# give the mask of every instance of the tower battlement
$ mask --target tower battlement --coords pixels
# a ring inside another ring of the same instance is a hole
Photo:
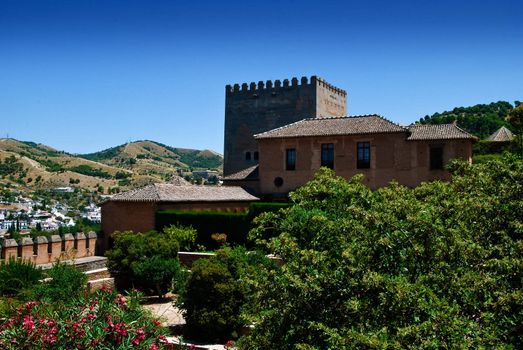
[[[252,166],[258,162],[258,154],[257,143],[253,135],[301,120],[305,118],[338,116],[347,114],[346,102],[347,92],[330,84],[318,76],[312,76],[308,78],[304,76],[300,79],[294,77],[290,79],[278,80],[270,80],[230,85],[226,86],[225,105],[224,160],[224,172],[226,176]]]
[[[310,79],[304,75],[299,81],[296,77],[290,79],[278,80],[270,80],[254,82],[230,85],[226,85],[226,94],[248,93],[265,92],[273,92],[282,89],[291,89],[301,87],[307,87],[317,85],[322,87],[332,92],[344,96],[348,95],[346,91],[335,86],[329,83],[317,76],[311,76]]]

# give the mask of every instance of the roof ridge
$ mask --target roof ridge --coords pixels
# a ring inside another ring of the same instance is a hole
[[[282,126],[277,128],[272,129],[259,133],[253,135],[254,138],[258,138],[257,137],[267,133],[277,131],[275,130],[280,130],[285,129],[294,125],[305,121],[310,120],[317,119],[315,118],[305,118],[298,121],[288,124]]]

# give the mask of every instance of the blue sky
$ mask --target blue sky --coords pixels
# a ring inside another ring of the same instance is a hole
[[[58,149],[76,153],[92,152],[134,140],[151,139],[173,146],[223,151],[224,98],[226,84],[317,75],[348,92],[348,110],[350,115],[377,113],[399,123],[408,124],[425,115],[457,107],[503,100],[523,100],[523,3],[519,0],[447,1],[362,1],[207,1],[61,0],[0,0],[0,136],[45,143]]]

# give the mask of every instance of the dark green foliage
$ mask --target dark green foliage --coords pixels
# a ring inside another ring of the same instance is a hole
[[[81,165],[75,166],[68,169],[68,170],[85,175],[99,177],[108,179],[113,177],[110,174],[100,169],[96,169],[88,165],[83,164]]]
[[[141,289],[149,294],[155,294],[161,297],[169,291],[173,290],[173,281],[180,281],[182,274],[180,264],[177,259],[167,259],[157,256],[152,257],[132,264],[132,268],[135,278],[140,281]]]
[[[150,259],[156,259],[164,261],[177,260],[177,254],[179,247],[179,243],[175,240],[171,239],[167,234],[159,233],[153,231],[146,233],[135,233],[131,231],[117,232],[113,233],[114,244],[113,248],[105,253],[108,258],[107,265],[119,289],[128,289],[132,287],[136,288],[144,292],[151,292],[151,285],[148,281],[143,279],[143,271],[150,267],[143,264]],[[157,275],[162,275],[172,270],[169,263],[162,263],[162,266],[167,267],[167,272],[160,271]],[[176,273],[172,273],[171,279],[176,278]]]
[[[261,269],[252,284],[256,291],[251,316],[256,325],[251,336],[243,339],[243,349],[466,349],[491,348],[515,349],[523,347],[523,162],[506,155],[502,160],[473,165],[456,162],[451,164],[452,183],[433,182],[411,189],[396,184],[374,191],[363,185],[359,176],[348,182],[327,169],[321,169],[313,181],[291,194],[294,206],[281,212],[261,215],[256,221],[258,225],[251,235],[286,262],[280,269],[268,272]],[[276,230],[278,236],[269,240],[263,239],[266,229]]]
[[[63,166],[60,164],[56,162],[52,161],[48,159],[37,159],[37,161],[43,165],[46,169],[47,171],[52,172],[62,172],[65,170]]]
[[[28,260],[17,259],[12,257],[7,262],[3,260],[0,261],[0,295],[15,296],[33,287],[42,277],[42,273],[41,269],[36,267],[35,264]]]
[[[234,244],[245,244],[248,232],[250,228],[250,223],[246,213],[209,212],[159,211],[157,215],[156,223],[159,230],[164,228],[169,225],[173,224],[181,226],[192,227],[198,232],[195,244],[204,246],[209,249],[216,249],[219,245],[210,236],[215,233],[225,233],[227,236],[227,242]]]
[[[501,101],[495,103],[485,104],[480,104],[469,107],[459,107],[455,108],[451,111],[446,111],[442,113],[436,113],[431,116],[426,116],[420,119],[418,123],[425,124],[445,124],[457,121],[458,126],[473,134],[481,139],[486,138],[502,126],[513,129],[505,119],[513,107],[509,102]]]
[[[0,161],[0,176],[5,177],[3,176],[14,175],[23,171],[23,165],[19,162],[18,161],[15,156],[11,156],[6,158],[2,161]]]
[[[89,160],[98,161],[108,160],[117,157],[121,152],[124,148],[125,145],[121,145],[119,146],[113,147],[102,151],[88,154],[78,155],[81,157]]]
[[[156,215],[156,224],[159,231],[172,224],[194,228],[198,233],[196,244],[202,245],[210,249],[216,249],[219,245],[216,241],[212,239],[211,235],[217,233],[226,233],[228,244],[234,244],[245,245],[250,243],[247,240],[247,234],[252,227],[252,220],[261,213],[266,212],[272,212],[289,206],[289,203],[252,203],[247,213],[210,212],[194,211],[175,211],[171,210],[163,211],[159,211]]]
[[[115,179],[127,179],[133,176],[131,175],[133,174],[123,171],[117,171],[115,175]]]
[[[45,271],[45,277],[50,278],[50,280],[35,286],[34,293],[37,300],[46,300],[50,302],[58,302],[69,299],[79,298],[84,294],[86,290],[87,276],[73,265],[71,265],[57,261],[53,265],[49,270]]]
[[[241,327],[244,323],[241,315],[242,309],[251,292],[244,281],[254,274],[262,265],[269,269],[274,267],[269,260],[259,253],[247,253],[241,248],[230,249],[226,248],[217,252],[216,256],[208,259],[199,259],[193,264],[186,288],[180,299],[180,305],[184,311],[184,317],[187,323],[187,334],[190,338],[203,341],[224,342],[232,338],[236,338]]]

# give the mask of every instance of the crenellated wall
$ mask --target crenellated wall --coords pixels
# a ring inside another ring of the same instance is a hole
[[[8,261],[10,257],[28,259],[37,264],[53,263],[56,259],[67,260],[91,256],[95,256],[95,250],[97,238],[97,234],[93,232],[84,233],[80,232],[75,234],[66,234],[62,237],[58,235],[53,235],[49,237],[40,236],[35,238],[28,237],[24,237],[18,240],[12,239],[4,239],[1,243],[1,252],[0,259]]]
[[[271,81],[272,80],[230,85],[226,87],[224,150],[224,175],[229,175],[251,166],[258,162],[257,154],[258,150],[253,135],[292,123],[306,118],[317,117],[338,116],[347,114],[346,101],[347,92],[332,85],[317,76],[312,76],[310,79],[306,77]]]

